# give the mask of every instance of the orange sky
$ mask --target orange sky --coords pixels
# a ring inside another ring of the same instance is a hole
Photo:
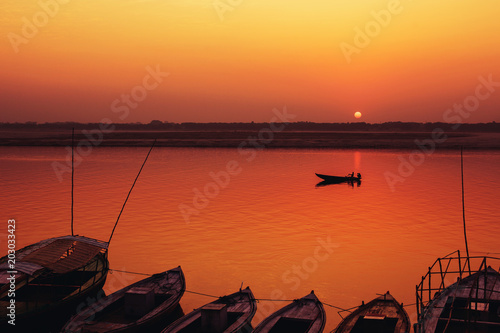
[[[500,83],[500,21],[497,16],[500,10],[498,1],[365,0],[309,1],[273,0],[40,0],[4,0],[0,3],[2,46],[0,50],[1,72],[0,121],[73,121],[92,122],[107,118],[119,122],[148,122],[154,119],[165,121],[270,121],[273,108],[285,106],[300,120],[334,122],[355,121],[354,111],[362,111],[363,117],[359,120],[370,122],[399,121],[442,121],[446,110],[476,94],[480,76]],[[487,96],[462,120],[470,122],[500,121],[500,86],[493,87]],[[159,82],[148,80],[149,91],[142,87],[148,68],[170,73]],[[120,99],[134,91],[138,99],[132,99],[128,105]],[[363,40],[356,31],[368,29],[369,36]],[[128,108],[127,116],[116,110],[120,107]],[[345,54],[346,47],[356,52]]]

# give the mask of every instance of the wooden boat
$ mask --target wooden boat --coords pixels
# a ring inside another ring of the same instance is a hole
[[[437,265],[433,265],[417,287],[417,302],[418,322],[415,326],[415,333],[437,333],[450,332],[459,333],[472,332],[476,333],[489,332],[500,332],[500,273],[487,264],[487,260],[497,268],[500,263],[500,258],[486,257],[461,257],[458,251],[458,257],[449,256],[436,260]],[[468,269],[471,261],[482,260],[478,270],[473,271]],[[452,281],[453,276],[458,275],[455,283],[445,287],[446,281]],[[425,302],[426,295],[429,295],[429,302]]]
[[[72,235],[47,239],[15,251],[0,259],[0,329],[7,327],[12,328],[14,321],[16,330],[41,332],[47,330],[59,329],[70,316],[74,314],[76,309],[101,291],[106,279],[109,268],[109,263],[107,257],[108,247],[122,212],[120,212],[110,237],[107,242],[81,236],[73,235],[73,172],[72,175],[72,210],[71,227]],[[155,140],[133,184],[129,194],[132,190],[157,140]],[[15,310],[11,310],[6,308],[15,300]],[[15,312],[15,320],[9,316],[11,311]],[[72,150],[74,146],[74,131],[73,129]],[[72,154],[72,170],[74,170]],[[128,195],[124,207],[128,199]]]
[[[13,318],[7,316],[7,308],[11,299],[15,299],[15,319],[16,329],[29,330],[30,327],[36,327],[39,332],[46,322],[54,323],[65,315],[70,316],[78,304],[88,297],[95,295],[101,289],[105,282],[109,266],[107,258],[107,251],[108,243],[81,236],[64,236],[44,240],[16,251],[14,263],[7,256],[0,259],[0,329],[11,325],[7,322]],[[15,275],[15,295],[10,296],[13,287],[9,280]],[[57,313],[57,318],[47,318],[52,313]]]
[[[195,310],[174,322],[161,332],[164,333],[198,333],[213,332],[222,333],[243,332],[247,329],[251,330],[251,321],[256,311],[256,301],[249,287],[235,293],[222,297]]]
[[[342,321],[333,332],[336,333],[362,333],[366,332],[394,333],[410,333],[410,321],[407,313],[402,306],[394,298],[388,291],[387,293],[373,300],[366,304],[363,304],[359,307]]]
[[[344,176],[344,177],[337,176],[333,176],[315,173],[317,174],[315,175],[327,182],[333,183],[352,182],[359,182],[361,181],[361,177]]]
[[[75,332],[147,332],[149,328],[159,323],[178,306],[180,300],[185,290],[185,279],[180,266],[165,272],[157,274],[137,282],[101,299],[71,318],[61,331],[66,333]]]
[[[300,299],[296,300],[272,314],[261,322],[253,332],[268,333],[318,333],[323,332],[326,320],[326,315],[323,306],[312,290],[311,293]]]

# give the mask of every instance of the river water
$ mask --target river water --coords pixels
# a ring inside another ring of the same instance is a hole
[[[220,296],[231,293],[248,284],[257,298],[287,300],[301,297],[313,290],[324,303],[343,308],[350,308],[389,290],[404,305],[415,323],[415,286],[435,259],[458,249],[464,250],[461,201],[460,151],[441,151],[411,159],[414,163],[408,165],[409,151],[387,150],[282,150],[242,151],[228,149],[154,148],[125,208],[110,245],[109,260],[112,269],[152,274],[181,265],[186,277],[187,290]],[[67,169],[68,150],[58,147],[4,147],[0,149],[1,211],[4,230],[0,230],[1,244],[5,244],[8,219],[16,219],[16,235],[18,248],[46,238],[70,234],[71,174]],[[103,240],[108,239],[121,207],[147,152],[147,148],[95,148],[87,155],[75,161],[74,223],[75,233]],[[471,254],[499,253],[500,211],[500,152],[492,151],[465,152],[465,196],[468,238]],[[344,175],[352,171],[362,173],[363,180],[360,186],[344,184],[315,187],[319,180],[314,173]],[[105,288],[108,294],[143,277],[137,275],[115,272],[109,275]],[[186,293],[181,301],[185,313],[210,301],[210,297]],[[253,325],[286,303],[260,301]],[[325,306],[327,314],[326,332],[334,328],[341,320],[335,308]]]

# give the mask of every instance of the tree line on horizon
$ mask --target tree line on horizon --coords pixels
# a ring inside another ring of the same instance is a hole
[[[361,131],[384,132],[430,132],[437,128],[447,131],[466,132],[500,132],[500,124],[494,121],[486,123],[470,123],[456,124],[440,122],[399,122],[370,123],[362,122],[330,123],[321,123],[305,121],[288,123],[284,131]],[[156,120],[154,120],[149,123],[114,123],[115,130],[122,131],[146,131],[150,130],[161,131],[258,131],[270,125],[269,123],[261,122],[211,122],[205,123],[187,122],[179,123]],[[26,122],[22,123],[18,122],[0,122],[0,130],[62,130],[70,130],[74,128],[77,130],[99,128],[99,123],[59,122],[47,122],[43,123],[31,122]]]

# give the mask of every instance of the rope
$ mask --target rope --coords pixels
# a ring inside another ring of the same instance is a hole
[[[149,156],[156,143],[156,139],[155,139],[143,163],[135,179],[129,192],[127,196],[120,212],[114,226],[108,241],[108,245],[110,242],[113,236],[115,230],[120,218],[123,211],[131,193],[134,187]]]
[[[256,301],[282,302],[292,302],[298,300],[296,299],[277,299],[259,298],[255,298]],[[119,272],[123,273],[130,274],[145,276],[152,276],[152,274],[148,274],[144,273],[136,272],[121,270],[113,269],[109,269],[110,272]],[[218,299],[225,296],[218,296],[189,290],[185,290],[186,293],[189,293],[204,296],[213,298]],[[351,309],[346,309],[336,306],[327,303],[321,302],[323,305],[344,311],[348,311]]]
[[[255,298],[256,301],[282,302],[292,302],[298,299],[279,299],[259,298]],[[152,274],[148,274],[144,273],[113,269],[109,269],[109,271],[114,272],[118,272],[137,275],[148,276],[152,276]],[[203,293],[189,290],[185,290],[186,293],[189,293],[218,299],[225,296],[220,296]],[[343,308],[323,302],[320,302],[325,306],[326,306],[340,310],[340,312],[347,311],[358,308],[360,306],[356,306],[347,309]],[[403,307],[415,306],[418,303],[412,303],[410,304],[404,304]]]
[[[219,298],[221,297],[213,295],[197,292],[193,291],[185,290],[185,292],[199,295],[209,297],[215,298]]]
[[[349,311],[347,310],[342,308],[326,303],[322,302],[323,305],[327,306],[343,311]]]
[[[139,275],[148,276],[152,276],[152,274],[148,274],[135,272],[125,271],[123,270],[109,269],[109,271],[114,272],[119,272],[123,273]]]
[[[464,178],[463,157],[463,145],[461,148],[461,173],[462,193],[462,200],[463,220],[463,226],[464,232],[465,244],[468,262],[468,266],[469,274],[471,274],[471,269],[469,257],[469,251],[467,238],[466,227],[465,208],[465,204],[464,183]]]
[[[456,250],[452,252],[443,257],[442,259],[448,259],[448,257],[456,253],[458,253],[458,250]]]
[[[297,300],[297,299],[286,300],[284,299],[255,299],[258,301],[262,301],[279,302],[293,302]]]
[[[71,151],[72,155],[71,157],[72,165],[71,184],[71,235],[74,236],[74,231],[73,227],[74,223],[74,126],[72,129],[72,144]]]
[[[409,304],[404,304],[403,307],[408,307],[417,305],[417,303],[413,303]]]

